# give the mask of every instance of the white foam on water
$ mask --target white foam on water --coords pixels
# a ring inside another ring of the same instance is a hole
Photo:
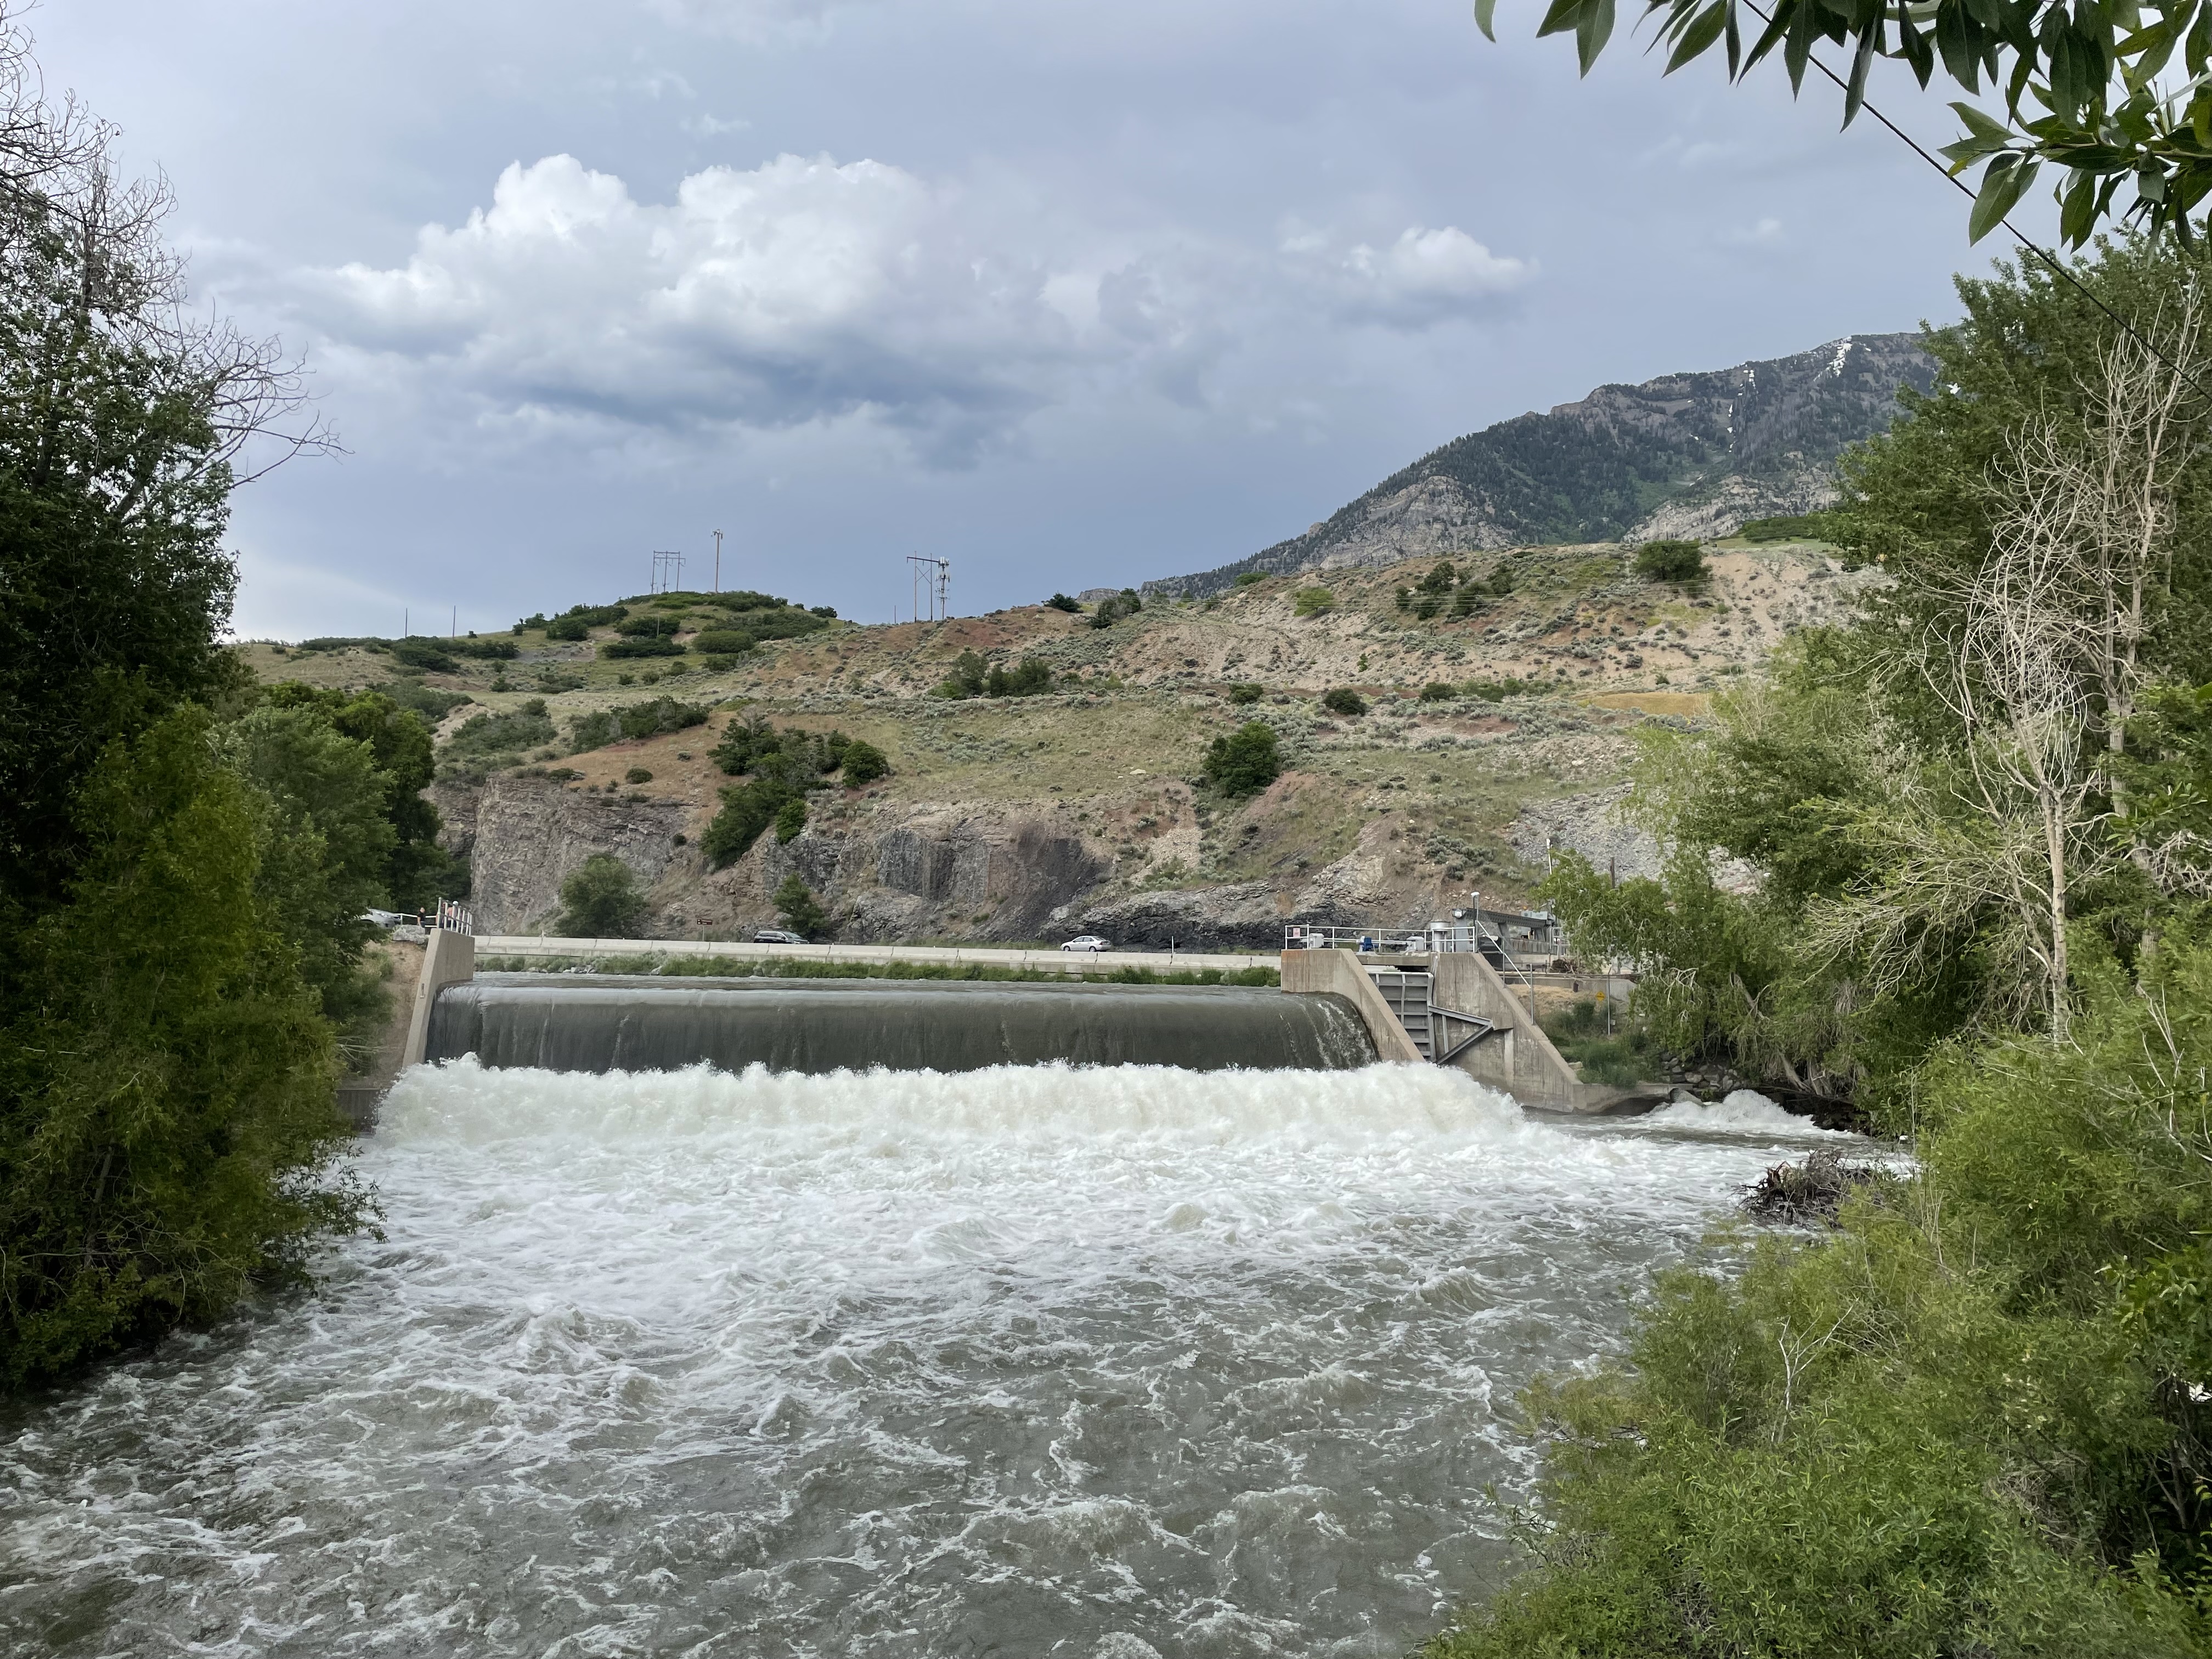
[[[1764,1136],[1857,1139],[1846,1132],[1826,1130],[1807,1118],[1790,1113],[1769,1097],[1753,1090],[1739,1088],[1716,1103],[1685,1102],[1660,1108],[1642,1119],[1645,1123],[1725,1133],[1739,1132]]]
[[[0,1637],[43,1650],[138,1655],[780,1655],[1399,1653],[1501,1570],[1504,1528],[1481,1488],[1521,1489],[1534,1464],[1509,1415],[1512,1394],[1539,1370],[1584,1364],[1616,1344],[1630,1286],[1684,1250],[1768,1161],[1782,1127],[1744,1118],[1726,1138],[1543,1126],[1455,1072],[1402,1066],[1320,1073],[1039,1067],[968,1073],[578,1075],[484,1070],[465,1061],[403,1078],[360,1162],[384,1197],[386,1235],[337,1251],[322,1295],[274,1304],[6,1415],[0,1484],[12,1521],[0,1547]]]

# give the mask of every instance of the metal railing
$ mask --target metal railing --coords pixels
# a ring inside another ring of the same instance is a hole
[[[425,928],[474,935],[472,911],[471,908],[459,902],[441,899],[437,904],[434,918],[425,917],[424,923]]]

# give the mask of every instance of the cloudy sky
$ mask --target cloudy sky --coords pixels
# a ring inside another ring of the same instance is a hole
[[[1965,244],[1963,202],[1869,121],[1843,135],[1827,89],[1793,104],[1778,72],[1731,89],[1711,64],[1664,79],[1632,40],[1580,82],[1568,43],[1531,39],[1540,6],[1506,0],[1493,46],[1459,0],[392,0],[352,8],[260,0],[49,0],[28,16],[48,77],[124,127],[127,162],[168,173],[200,292],[302,352],[346,456],[293,464],[240,494],[233,534],[246,574],[237,625],[248,636],[398,631],[402,615],[477,628],[643,588],[653,549],[682,550],[701,579],[725,530],[723,578],[877,621],[908,603],[907,552],[949,556],[958,612],[1212,567],[1296,532],[1430,447],[1496,420],[1673,369],[1706,368],[1951,315],[1950,273],[1986,263]],[[1952,136],[1941,101],[1893,77],[1875,97],[1936,143]]]

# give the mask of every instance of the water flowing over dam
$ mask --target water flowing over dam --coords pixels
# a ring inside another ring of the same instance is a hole
[[[669,979],[640,975],[573,975],[488,973],[443,990],[431,1016],[427,1057],[434,1061],[474,1054],[483,1066],[588,1072],[678,1070],[704,1061],[732,1073],[758,1063],[775,1072],[826,1073],[870,1068],[950,1073],[1060,1060],[1079,1065],[1163,1065],[1190,1069],[1339,1069],[1364,1066],[1376,1058],[1373,1042],[1355,1009],[1338,995],[1287,996],[1276,989],[1104,983],[1025,983],[838,979]]]
[[[1508,1520],[1482,1492],[1524,1497],[1536,1455],[1510,1414],[1515,1389],[1616,1346],[1632,1286],[1686,1251],[1761,1168],[1820,1139],[1770,1108],[1671,1109],[1639,1121],[1543,1121],[1443,1067],[1195,1072],[1148,1066],[845,1074],[500,1071],[468,1060],[406,1073],[359,1156],[383,1203],[382,1232],[332,1252],[318,1295],[282,1298],[45,1395],[0,1403],[0,1651],[369,1659],[374,1656],[1030,1656],[1111,1659],[1397,1655],[1506,1570]]]

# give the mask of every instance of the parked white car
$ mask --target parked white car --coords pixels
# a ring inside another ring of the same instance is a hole
[[[1103,952],[1113,948],[1109,941],[1094,934],[1084,934],[1070,939],[1060,945],[1060,949],[1066,951]]]

